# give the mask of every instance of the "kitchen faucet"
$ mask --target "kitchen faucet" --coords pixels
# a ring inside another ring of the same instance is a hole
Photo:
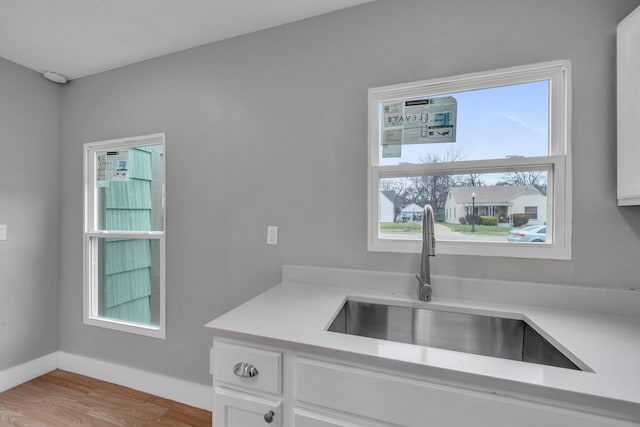
[[[424,206],[422,222],[422,248],[420,274],[415,276],[417,277],[419,284],[419,299],[422,301],[431,301],[432,289],[430,273],[429,256],[435,256],[434,214],[432,207],[428,204]]]

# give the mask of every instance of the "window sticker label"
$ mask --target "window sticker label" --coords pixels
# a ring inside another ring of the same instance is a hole
[[[395,145],[452,142],[456,141],[457,100],[451,96],[444,97],[431,98],[403,101],[396,101],[383,104],[383,137],[381,142],[383,147],[383,157],[400,157],[400,148]]]
[[[382,146],[383,150],[382,155],[385,158],[401,157],[402,137],[402,129],[391,129],[383,131],[383,141]]]
[[[96,185],[98,187],[107,187],[110,181],[126,181],[128,177],[129,153],[128,149],[123,151],[113,151],[97,154],[97,162]]]

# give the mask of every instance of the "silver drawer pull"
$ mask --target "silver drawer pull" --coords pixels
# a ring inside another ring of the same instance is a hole
[[[233,370],[234,374],[240,377],[250,378],[254,377],[258,375],[258,371],[256,367],[248,362],[239,362],[234,365]]]

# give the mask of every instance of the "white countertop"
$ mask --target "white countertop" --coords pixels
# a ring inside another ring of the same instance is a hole
[[[411,275],[363,272],[348,270],[329,269],[330,275],[318,268],[294,267],[288,272],[285,267],[282,283],[207,324],[215,335],[347,359],[424,375],[439,380],[456,382],[499,391],[504,394],[525,395],[547,401],[561,400],[566,403],[593,408],[595,412],[614,415],[640,423],[640,316],[626,312],[636,307],[638,293],[630,291],[602,291],[602,304],[609,310],[615,310],[616,300],[621,304],[617,314],[595,313],[590,300],[582,305],[589,311],[577,310],[575,300],[591,298],[593,290],[552,286],[558,293],[553,308],[493,301],[499,300],[500,287],[511,286],[511,290],[522,289],[528,303],[537,299],[529,287],[537,285],[499,283],[484,287],[484,291],[494,286],[496,295],[486,295],[492,302],[459,298],[468,283],[460,287],[434,279],[434,296],[431,302],[417,301],[417,289]],[[434,348],[325,331],[346,299],[477,313],[525,320],[585,371],[579,371]],[[548,299],[549,287],[542,284],[543,297]],[[346,282],[353,283],[353,287],[344,286]],[[457,293],[458,297],[454,298],[447,294]],[[377,276],[387,274],[379,281]],[[478,286],[487,285],[480,280]]]

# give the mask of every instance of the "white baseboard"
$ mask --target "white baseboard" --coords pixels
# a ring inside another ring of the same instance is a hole
[[[59,351],[7,369],[0,371],[0,392],[4,391],[29,381],[53,370],[59,369],[83,375],[148,393],[199,408],[211,411],[213,395],[212,387],[121,365]]]
[[[212,410],[212,402],[213,396],[212,387],[138,369],[64,352],[58,352],[58,369],[80,374],[104,381],[116,384],[210,411]]]
[[[58,364],[58,352],[55,352],[7,369],[0,371],[0,393],[26,382],[38,377],[57,368]]]

